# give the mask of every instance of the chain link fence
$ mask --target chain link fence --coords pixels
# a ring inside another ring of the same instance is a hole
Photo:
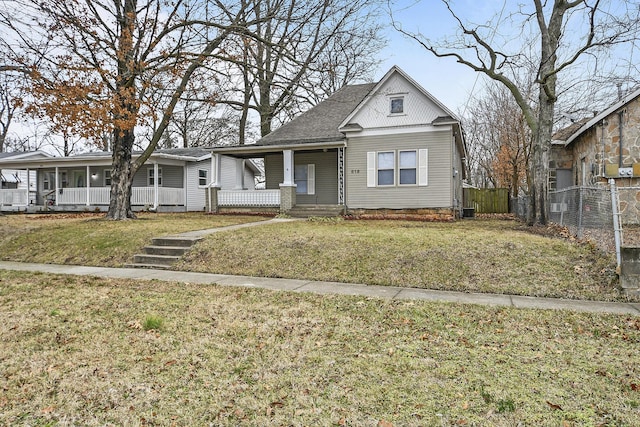
[[[572,187],[549,193],[549,220],[554,223],[567,228],[571,234],[580,239],[588,240],[596,244],[604,250],[611,252],[616,250],[614,225],[613,218],[614,214],[612,202],[612,196],[610,188],[602,186],[596,187]]]

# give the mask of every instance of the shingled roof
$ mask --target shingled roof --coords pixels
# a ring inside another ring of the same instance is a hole
[[[375,82],[368,84],[346,85],[322,102],[259,140],[255,145],[264,146],[287,144],[301,144],[315,142],[330,142],[344,140],[345,136],[338,129],[345,118],[356,108],[375,86]]]

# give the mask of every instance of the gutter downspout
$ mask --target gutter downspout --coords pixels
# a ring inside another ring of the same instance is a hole
[[[623,167],[623,122],[624,110],[622,110],[618,112],[619,125],[619,168]]]

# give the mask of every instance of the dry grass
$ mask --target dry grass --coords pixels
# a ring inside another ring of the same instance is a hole
[[[16,261],[102,266],[121,266],[132,260],[133,255],[137,253],[154,237],[261,220],[265,218],[252,216],[222,216],[197,213],[155,214],[140,213],[137,221],[112,221],[104,219],[104,214],[7,215],[0,218],[0,259]]]
[[[101,425],[366,426],[482,425],[487,426],[543,425],[581,426],[596,425],[634,426],[640,418],[640,368],[636,362],[640,335],[640,320],[635,317],[384,300],[339,296],[322,296],[158,282],[142,282],[0,271],[0,425]],[[162,329],[145,331],[142,325],[148,317],[163,318]]]
[[[395,221],[312,221],[278,224],[233,232],[233,239],[226,233],[211,235],[186,256],[176,268],[204,272],[416,287],[421,288],[602,300],[625,299],[616,288],[615,257],[604,254],[592,246],[531,233],[528,228],[515,221],[476,220],[446,223]]]

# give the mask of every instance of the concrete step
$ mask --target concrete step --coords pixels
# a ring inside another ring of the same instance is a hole
[[[190,249],[189,247],[179,246],[158,246],[150,245],[144,247],[145,254],[156,255],[182,256]]]
[[[167,237],[160,237],[152,239],[152,246],[164,246],[181,247],[185,247],[189,248],[198,241],[202,239],[201,237],[194,237],[172,236]]]
[[[127,263],[129,264],[125,264],[125,268],[136,268],[157,269],[166,270],[170,268],[170,266],[168,265],[153,264],[133,263]]]
[[[143,254],[135,254],[134,257],[134,264],[145,264],[160,265],[169,266],[179,260],[180,256],[161,255]]]

